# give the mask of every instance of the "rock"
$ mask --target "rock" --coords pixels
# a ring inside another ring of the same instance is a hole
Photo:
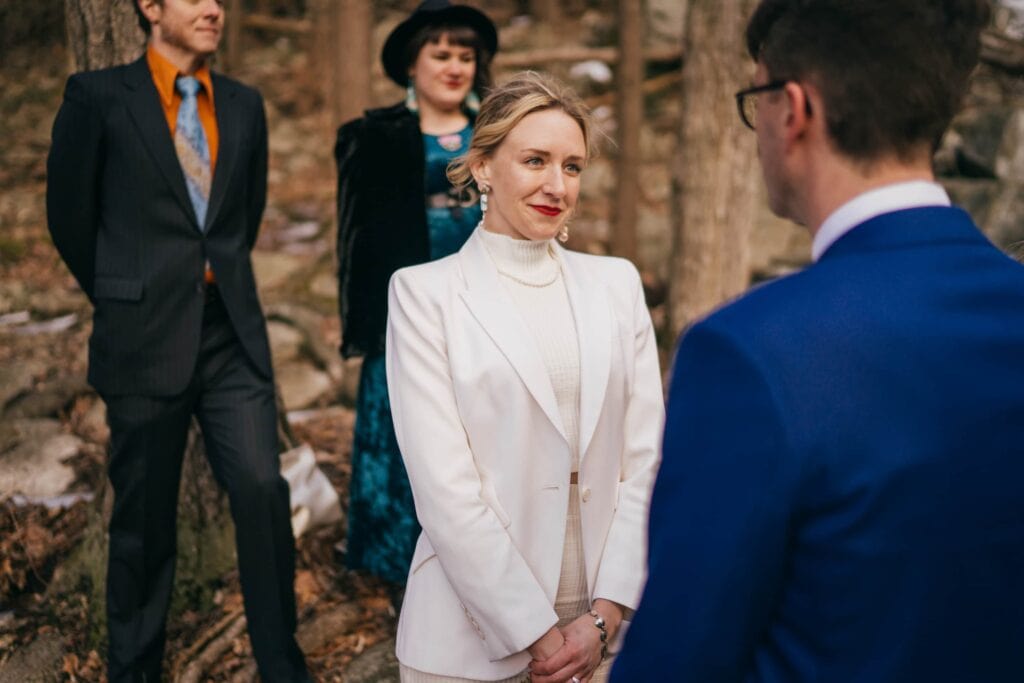
[[[334,272],[320,272],[311,281],[309,285],[309,292],[315,296],[326,299],[334,300],[337,298],[338,290],[337,278]]]
[[[66,376],[61,376],[38,385],[33,391],[11,401],[6,409],[6,415],[10,417],[23,418],[33,418],[56,417],[73,401],[75,397],[91,391],[84,377]]]
[[[0,315],[0,329],[6,328],[27,323],[31,320],[31,314],[27,311],[18,311]]]
[[[572,79],[586,83],[591,82],[601,84],[609,84],[613,79],[613,73],[611,67],[605,62],[598,60],[587,60],[574,64],[569,70],[569,75]]]
[[[279,367],[287,362],[295,359],[299,356],[304,340],[304,334],[292,326],[279,320],[270,320],[267,325],[274,366]]]
[[[953,145],[953,173],[974,177],[993,177],[997,174],[998,157],[1013,110],[1008,107],[982,107],[966,111],[956,118],[952,131],[945,138],[941,158],[949,153],[949,147]]]
[[[977,225],[984,227],[988,223],[990,214],[996,198],[1000,193],[1001,184],[997,181],[961,178],[942,178],[941,182],[950,196],[953,203],[967,211],[972,217]]]
[[[286,242],[307,241],[313,239],[318,236],[321,230],[320,224],[314,220],[307,220],[289,225],[286,229],[279,231],[276,237],[279,242]]]
[[[339,399],[342,404],[348,406],[354,406],[358,392],[359,381],[361,372],[362,358],[351,358],[343,361],[343,368],[341,380],[338,387]]]
[[[0,453],[0,501],[17,493],[34,498],[47,498],[61,495],[75,481],[75,471],[63,462],[77,454],[82,443],[77,437],[63,432],[58,420],[39,419],[34,420],[15,420],[5,423],[15,430],[16,444],[12,449]]]
[[[332,382],[327,374],[317,369],[310,364],[301,362],[289,362],[276,369],[276,377],[286,411],[295,410],[310,407],[322,396],[332,388]]]
[[[1017,109],[1006,123],[995,164],[995,173],[1000,179],[1017,184],[1024,183],[1024,110]]]
[[[0,422],[0,463],[3,463],[3,454],[17,446],[21,439],[21,435],[12,422]]]
[[[1006,183],[998,186],[998,190],[988,206],[988,212],[982,225],[983,232],[998,246],[1008,251],[1018,253],[1024,243],[1024,188],[1024,183]]]
[[[48,683],[52,681],[63,680],[62,669],[64,650],[63,639],[57,633],[45,632],[22,649],[17,649],[6,663],[0,667],[0,681],[14,683]]]
[[[303,351],[321,368],[326,371],[333,383],[338,383],[342,380],[343,368],[337,350],[337,340],[332,338],[330,344],[325,336],[325,321],[324,316],[309,308],[295,303],[278,302],[267,306],[266,312],[268,319],[283,322],[300,331],[304,337]]]
[[[72,328],[78,321],[78,316],[75,312],[54,318],[29,323],[14,329],[15,333],[21,335],[28,336],[44,334],[58,334],[66,331]]]
[[[89,302],[85,294],[76,287],[72,289],[66,288],[54,288],[32,293],[29,297],[29,307],[42,318],[57,318],[69,312],[84,310],[89,308]]]
[[[299,626],[296,636],[300,648],[307,653],[314,652],[322,648],[340,636],[354,631],[361,621],[363,609],[355,602],[349,602],[338,605],[330,611],[317,615],[314,619]]]
[[[0,310],[9,311],[24,309],[28,307],[28,295],[26,286],[22,281],[18,280],[12,281],[0,281]]]
[[[109,442],[110,432],[106,417],[106,407],[104,401],[97,396],[88,409],[83,415],[78,424],[77,432],[84,438],[98,444],[105,444]]]
[[[395,642],[393,638],[378,643],[368,648],[351,660],[344,672],[344,679],[346,683],[392,683],[399,680],[398,662],[394,653],[395,647]]]
[[[273,252],[261,251],[255,251],[252,255],[252,261],[258,288],[263,291],[277,287],[283,284],[298,273],[306,264],[305,260],[291,255]]]
[[[682,45],[683,41],[688,5],[688,1],[672,0],[647,0],[646,7],[646,22],[648,42],[652,45],[674,47]]]
[[[45,367],[37,361],[27,361],[29,362],[7,363],[0,365],[0,414],[8,403],[19,396],[28,392],[33,388],[35,378],[45,373]]]

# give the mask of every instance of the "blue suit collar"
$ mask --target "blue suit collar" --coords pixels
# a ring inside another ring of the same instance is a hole
[[[969,215],[958,207],[936,207],[906,209],[883,214],[857,225],[840,238],[823,253],[819,262],[853,253],[944,243],[984,244],[988,242],[987,238],[980,232]]]

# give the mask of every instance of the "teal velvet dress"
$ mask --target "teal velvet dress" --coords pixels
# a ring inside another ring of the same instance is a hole
[[[365,570],[393,583],[405,584],[416,540],[420,532],[408,479],[396,440],[387,391],[384,354],[375,354],[364,358],[356,404],[346,562],[349,568]],[[451,160],[467,151],[472,131],[469,125],[458,133],[441,136],[424,135],[426,207],[431,261],[458,252],[481,218],[479,203],[460,202],[446,176],[446,169]]]

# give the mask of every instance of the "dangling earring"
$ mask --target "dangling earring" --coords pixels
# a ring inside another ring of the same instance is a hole
[[[569,237],[569,223],[567,222],[562,225],[557,234],[557,238],[559,242],[564,243],[568,241]]]
[[[464,100],[463,105],[466,110],[474,115],[478,114],[479,112],[481,101],[479,95],[471,89]]]
[[[418,103],[414,86],[411,84],[407,86],[406,92],[405,105],[412,113],[418,113]]]
[[[490,186],[485,183],[479,185],[480,193],[480,202],[481,214],[486,214],[488,206],[488,194],[491,190]]]

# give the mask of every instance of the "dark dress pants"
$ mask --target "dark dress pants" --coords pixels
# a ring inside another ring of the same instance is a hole
[[[294,541],[290,524],[289,490],[279,471],[274,384],[257,373],[239,343],[214,286],[207,293],[200,351],[190,384],[182,394],[173,397],[105,396],[111,433],[110,477],[115,496],[110,528],[107,600],[109,643],[108,671],[110,683],[159,681],[165,638],[165,623],[172,590],[176,550],[176,512],[183,452],[192,415],[197,415],[214,475],[227,492],[235,525],[238,563],[250,639],[263,682],[309,681],[301,651],[295,642]]]

